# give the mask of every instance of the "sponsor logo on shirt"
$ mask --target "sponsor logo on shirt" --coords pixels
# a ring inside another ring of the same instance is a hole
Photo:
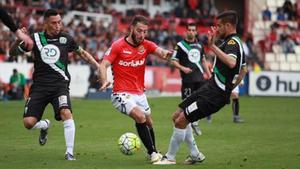
[[[127,50],[123,50],[123,53],[126,54],[132,54],[132,52]]]
[[[119,65],[129,67],[135,67],[139,66],[144,65],[145,61],[145,59],[141,59],[143,60],[137,60],[125,61],[121,60],[119,61]]]
[[[42,59],[44,63],[48,64],[52,64],[57,62],[58,61],[60,56],[60,52],[59,48],[55,45],[51,44],[48,44],[44,46],[41,50],[41,59]]]

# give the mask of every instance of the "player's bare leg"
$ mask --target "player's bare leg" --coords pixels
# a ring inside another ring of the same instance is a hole
[[[25,117],[23,120],[24,126],[28,129],[32,130],[36,129],[40,129],[39,144],[41,145],[45,145],[48,138],[48,130],[50,126],[50,120],[47,119],[38,121],[37,120],[35,117]]]

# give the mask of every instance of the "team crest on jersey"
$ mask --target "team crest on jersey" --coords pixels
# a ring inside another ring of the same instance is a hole
[[[138,52],[139,53],[141,54],[145,52],[145,49],[143,45],[141,45],[140,47],[139,45]]]
[[[68,43],[67,42],[67,41],[66,37],[60,37],[59,39],[59,43],[64,44]]]
[[[237,43],[235,41],[231,39],[232,40],[230,40],[226,43],[229,45],[235,45]]]
[[[200,60],[200,51],[196,49],[191,49],[188,53],[188,57],[189,61],[191,61],[193,63],[198,63]]]
[[[48,44],[42,48],[41,51],[41,59],[42,59],[44,63],[48,64],[52,64],[57,62],[59,59],[60,55],[60,51],[58,47],[52,44]]]

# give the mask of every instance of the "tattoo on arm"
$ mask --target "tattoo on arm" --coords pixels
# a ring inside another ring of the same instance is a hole
[[[88,53],[88,52],[81,48],[75,52],[79,55],[79,56],[90,64],[95,66],[96,68],[98,67],[98,63],[97,62],[92,55]]]

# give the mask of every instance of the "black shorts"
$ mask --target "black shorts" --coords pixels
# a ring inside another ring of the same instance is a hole
[[[218,111],[228,103],[230,99],[230,93],[227,93],[223,91],[217,87],[213,80],[211,80],[203,85],[200,89],[193,93],[179,104],[179,106],[184,112],[186,118],[189,122],[193,122],[203,118],[212,114]]]
[[[71,110],[71,112],[72,112],[68,86],[63,87],[59,86],[50,88],[48,87],[35,86],[33,85],[30,90],[29,98],[27,100],[25,106],[23,117],[36,117],[38,121],[41,120],[42,117],[45,109],[48,104],[51,103],[54,111],[56,121],[60,121],[61,120],[60,111],[61,109],[66,108]]]
[[[186,98],[192,94],[194,92],[203,86],[207,81],[203,81],[199,82],[194,82],[192,83],[182,82],[181,91],[181,96],[182,100]]]

